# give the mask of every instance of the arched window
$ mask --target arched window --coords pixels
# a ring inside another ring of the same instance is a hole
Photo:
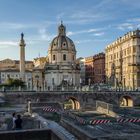
[[[63,60],[66,61],[66,54],[63,54]]]
[[[55,55],[53,55],[53,62],[55,59]]]

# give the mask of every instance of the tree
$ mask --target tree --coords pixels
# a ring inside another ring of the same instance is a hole
[[[11,87],[21,87],[21,88],[25,87],[25,82],[24,82],[20,79],[15,79],[9,78],[7,82],[8,86]]]

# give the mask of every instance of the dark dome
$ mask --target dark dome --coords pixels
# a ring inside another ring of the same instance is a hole
[[[65,27],[62,23],[58,28],[58,36],[54,38],[50,44],[50,46],[48,50],[51,51],[65,50],[72,51],[76,51],[75,46],[72,40],[66,36],[65,30],[67,29]]]
[[[50,45],[49,50],[53,51],[54,49],[54,51],[61,50],[69,50],[76,51],[75,48],[75,46],[72,40],[69,38],[65,36],[58,36],[54,38]]]

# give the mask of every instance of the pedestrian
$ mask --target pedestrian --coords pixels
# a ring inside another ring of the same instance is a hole
[[[12,128],[14,131],[15,127],[15,122],[16,118],[16,114],[15,111],[12,115]]]
[[[22,128],[22,121],[20,113],[19,115],[18,113],[17,118],[15,121],[15,126],[16,130],[21,130]]]

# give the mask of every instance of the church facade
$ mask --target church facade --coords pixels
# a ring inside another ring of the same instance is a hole
[[[76,62],[76,49],[74,44],[72,40],[66,36],[66,28],[61,22],[61,24],[58,28],[58,35],[54,38],[50,44],[48,51],[48,55],[45,57],[40,57],[33,60],[35,61],[26,61],[25,58],[25,47],[26,45],[24,39],[24,35],[22,32],[19,45],[20,53],[20,60],[15,60],[7,59],[0,61],[0,84],[2,84],[7,83],[7,82],[9,78],[16,79],[20,79],[25,82],[27,91],[28,90],[42,91],[47,90],[56,90],[77,89],[80,85],[80,70],[79,66]]]
[[[45,80],[47,85],[47,89],[50,90],[54,90],[59,88],[66,89],[69,87],[79,87],[80,85],[80,71],[79,67],[76,63],[76,49],[74,44],[72,40],[66,36],[66,28],[61,22],[61,24],[58,28],[58,35],[54,38],[50,44],[48,51],[48,61],[46,65],[45,74]]]

